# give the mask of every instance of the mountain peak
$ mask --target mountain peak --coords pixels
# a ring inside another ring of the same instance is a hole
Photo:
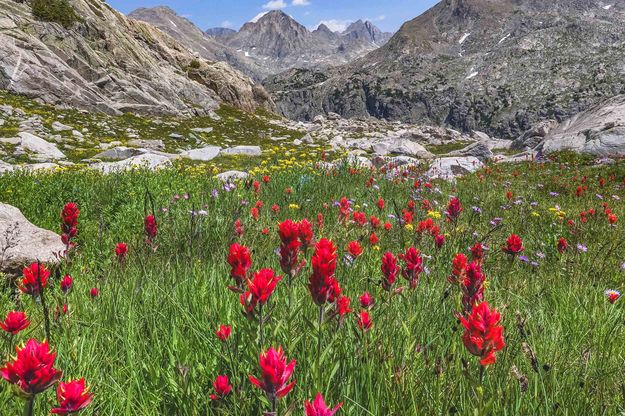
[[[356,40],[363,40],[381,45],[387,42],[393,34],[383,32],[371,22],[360,19],[355,22],[351,23],[342,34],[343,35]]]
[[[293,26],[304,28],[305,27],[287,14],[280,10],[273,10],[266,13],[259,18],[254,22],[247,22],[257,25],[262,25],[275,24]]]

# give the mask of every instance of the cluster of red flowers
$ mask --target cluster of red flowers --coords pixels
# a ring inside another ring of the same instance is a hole
[[[272,269],[262,269],[254,274],[253,278],[247,280],[247,289],[240,297],[240,302],[244,307],[246,314],[250,315],[256,312],[256,308],[261,308],[268,302],[282,276],[277,276]]]
[[[51,352],[47,341],[40,343],[31,338],[25,346],[16,348],[17,355],[15,359],[6,363],[4,368],[0,368],[0,373],[6,381],[16,386],[26,398],[30,402],[34,401],[36,395],[43,392],[58,382],[62,376],[62,372],[54,367],[56,354]],[[93,395],[85,385],[84,379],[66,382],[60,382],[57,389],[58,406],[51,409],[51,413],[64,415],[77,413],[87,407],[93,401]]]
[[[322,305],[328,302],[332,303],[341,295],[341,288],[335,276],[337,257],[337,251],[336,247],[330,240],[323,238],[316,244],[314,253],[311,261],[313,272],[310,276],[308,287],[314,302],[318,305]]]
[[[247,281],[249,269],[251,268],[252,263],[250,253],[247,247],[244,246],[237,243],[235,243],[230,246],[229,254],[227,260],[231,268],[231,276],[235,282],[235,286],[230,286],[231,289],[237,291],[241,291],[245,282]]]
[[[520,253],[524,250],[522,239],[516,234],[511,234],[506,241],[506,245],[502,247],[502,251],[512,256],[515,256]]]
[[[466,255],[462,253],[456,254],[452,261],[452,270],[448,280],[459,287],[462,295],[461,300],[463,313],[458,315],[465,330],[462,337],[463,342],[468,352],[480,358],[480,365],[485,366],[495,363],[496,359],[495,353],[504,348],[505,344],[503,337],[503,328],[500,324],[500,314],[489,306],[484,300],[486,277],[482,269],[484,257],[484,246],[478,242],[470,248],[472,259],[470,264]],[[512,234],[503,249],[504,252],[515,255],[523,250],[521,238]]]
[[[462,339],[465,346],[470,353],[480,358],[480,364],[484,366],[492,364],[496,362],[496,358],[495,353],[505,347],[505,343],[503,339],[503,327],[499,325],[500,319],[500,315],[495,309],[491,310],[487,302],[482,302],[473,307],[470,314],[466,318],[461,316],[461,322],[465,330]]]
[[[25,313],[20,311],[10,311],[7,315],[4,321],[0,323],[0,327],[6,332],[12,335],[16,335],[23,330],[27,328],[30,324],[30,322],[27,318]]]
[[[419,281],[420,275],[423,270],[423,260],[420,251],[413,247],[409,247],[404,254],[402,254],[398,257],[404,262],[404,266],[402,269],[402,274],[405,279],[409,282],[409,286],[411,289],[415,289]]]
[[[300,262],[298,258],[300,247],[299,233],[301,225],[289,219],[279,224],[278,233],[281,241],[280,250],[280,264],[283,272],[287,274],[289,278],[289,284],[305,264],[305,261]],[[307,227],[308,225],[303,226]]]
[[[446,213],[447,219],[455,224],[463,210],[462,204],[458,198],[454,196],[448,203],[447,209]]]
[[[21,292],[30,295],[34,298],[38,298],[41,294],[44,288],[47,286],[50,273],[42,263],[34,263],[23,270],[23,277],[18,287]]]
[[[75,243],[72,241],[77,235],[78,219],[80,211],[76,203],[70,202],[64,205],[64,207],[61,212],[61,240],[66,246],[66,252],[75,247]]]
[[[121,242],[116,245],[115,250],[115,254],[119,262],[123,262],[125,259],[128,252],[128,247],[126,243]]]
[[[156,219],[154,215],[147,215],[144,220],[144,230],[146,238],[146,243],[153,248],[155,248],[155,240],[157,236],[158,232],[158,227]]]

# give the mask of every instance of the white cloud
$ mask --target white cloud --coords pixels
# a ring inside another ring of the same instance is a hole
[[[231,28],[233,26],[232,22],[231,22],[227,20],[226,20],[221,23],[221,27],[226,28]]]
[[[322,24],[326,25],[331,31],[337,32],[342,32],[354,21],[350,20],[345,20],[331,19],[329,20],[325,20],[321,21],[317,24],[317,28]]]
[[[293,0],[292,3],[293,6],[307,6],[311,4],[310,0]]]
[[[251,19],[249,22],[254,23],[255,23],[268,13],[269,12],[261,12]]]
[[[283,9],[283,8],[287,7],[287,3],[283,0],[271,0],[262,6],[264,9],[273,10]]]
[[[380,15],[371,20],[376,21],[381,21],[385,20],[386,16],[384,15]]]

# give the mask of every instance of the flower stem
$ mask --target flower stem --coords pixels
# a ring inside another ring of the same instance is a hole
[[[32,395],[27,401],[25,405],[23,415],[26,416],[32,416],[34,413],[34,405],[35,395]]]
[[[51,341],[50,327],[49,312],[45,300],[44,289],[41,280],[41,275],[40,277],[41,269],[42,265],[40,261],[38,261],[37,277],[37,281],[39,292],[40,299],[43,311],[44,319],[44,327],[46,338],[50,343]]]
[[[277,405],[276,397],[274,396],[273,396],[271,401],[272,403],[272,412],[273,416],[278,416]]]
[[[263,325],[263,306],[264,305],[260,304],[259,309],[259,335],[260,349],[262,350],[264,342]]]
[[[319,314],[317,344],[317,377],[319,386],[321,386],[321,369],[320,365],[321,353],[322,328],[323,319],[324,315],[324,306],[320,304],[319,309]]]

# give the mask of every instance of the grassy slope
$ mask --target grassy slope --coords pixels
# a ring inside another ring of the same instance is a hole
[[[288,286],[283,279],[272,299],[275,307],[266,331],[266,346],[282,344],[288,357],[296,359],[297,388],[280,403],[281,415],[292,405],[296,414],[302,414],[302,402],[321,390],[330,404],[345,402],[341,415],[471,414],[480,405],[478,390],[463,370],[462,360],[469,361],[469,375],[477,377],[477,360],[466,352],[460,339],[462,331],[453,313],[459,308],[459,294],[455,289],[444,299],[452,255],[472,245],[474,232],[491,247],[484,266],[489,279],[485,298],[502,312],[507,346],[484,377],[484,403],[491,402],[493,414],[616,414],[623,411],[623,302],[611,306],[602,295],[605,288],[623,289],[623,225],[609,227],[600,207],[605,200],[623,218],[623,204],[610,196],[623,196],[623,164],[601,168],[552,164],[503,166],[460,180],[455,188],[446,182],[419,195],[443,211],[449,194],[457,194],[466,208],[456,229],[437,219],[448,239],[441,251],[434,248],[431,236],[418,241],[414,232],[395,227],[390,232],[378,231],[381,241],[377,250],[368,245],[369,229],[336,225],[337,211],[332,202],[346,195],[370,215],[377,214],[375,202],[380,195],[388,201],[383,217],[393,213],[391,200],[403,207],[412,194],[412,180],[389,181],[377,175],[379,191],[363,186],[370,175],[344,172],[326,177],[308,169],[276,173],[258,197],[265,203],[259,223],[249,219],[249,207],[259,198],[242,186],[213,200],[209,193],[219,185],[210,178],[173,170],[149,174],[139,172],[105,177],[83,172],[33,176],[0,176],[0,200],[17,206],[38,225],[57,230],[59,210],[66,201],[76,201],[81,206],[79,251],[73,262],[59,271],[73,275],[77,286],[64,300],[54,279],[50,304],[69,303],[70,315],[54,324],[52,344],[58,352],[58,366],[70,377],[84,376],[93,387],[97,399],[85,415],[198,415],[203,414],[256,415],[269,406],[247,379],[248,374],[259,375],[257,325],[244,320],[237,295],[225,289],[230,282],[226,259],[234,218],[242,217],[247,231],[241,241],[253,250],[253,270],[268,266],[278,270],[276,222],[288,218],[314,220],[319,211],[326,217],[322,234],[335,240],[342,258],[347,241],[361,238],[366,252],[350,267],[340,260],[336,276],[358,312],[358,296],[367,289],[378,301],[371,313],[376,326],[362,340],[352,315],[341,329],[334,322],[323,327],[320,377],[316,371],[317,311],[307,291],[308,265],[295,283],[292,308],[287,308]],[[379,287],[381,254],[389,249],[395,253],[413,244],[431,257],[425,261],[430,272],[415,291],[391,297]],[[143,245],[142,228],[146,189],[153,194],[160,226],[157,253],[149,253]],[[512,262],[498,249],[512,231],[523,237],[527,256],[541,264],[535,268],[520,261]],[[217,374],[230,374],[235,394],[220,406],[210,403],[211,382]],[[29,337],[43,338],[40,309],[24,296],[20,302],[35,323],[19,340]],[[20,409],[6,382],[0,383],[0,408],[15,415]],[[117,266],[112,251],[118,240],[130,243],[129,261],[124,268]],[[213,334],[220,323],[233,324],[233,336],[226,347]],[[0,315],[14,308],[11,285],[1,290]],[[554,246],[559,236],[567,237],[573,249],[560,257]],[[514,364],[528,379],[528,390],[524,393],[510,370]],[[537,355],[539,368],[534,371],[521,346],[525,341]],[[583,174],[588,176],[589,191],[579,199],[574,192]],[[586,224],[579,224],[578,213],[593,207],[599,213]],[[40,415],[52,405],[53,395],[50,391],[38,399]],[[192,223],[189,211],[202,208],[209,212]],[[87,293],[91,287],[101,288],[101,298],[92,301]],[[502,227],[493,232],[490,220],[502,216]],[[566,213],[563,222],[549,209],[557,206]],[[273,217],[269,208],[274,202],[282,206],[279,214]],[[172,202],[173,195],[189,193],[191,199]],[[617,176],[604,187],[598,186],[598,177],[607,178]],[[508,202],[504,193],[512,191],[518,204]],[[588,253],[577,253],[576,243],[586,244]],[[569,217],[578,224],[574,230],[565,225]],[[470,206],[480,206],[483,215],[474,215]],[[267,237],[259,231],[265,226],[272,230]],[[524,320],[525,337],[520,330],[518,322]],[[283,191],[289,186],[294,190],[290,196]],[[418,220],[427,214],[418,210]]]
[[[63,139],[59,147],[66,155],[69,161],[77,163],[94,156],[102,151],[97,145],[117,141],[124,145],[133,138],[129,135],[133,134],[144,140],[163,140],[166,152],[175,153],[184,150],[213,145],[225,148],[240,145],[260,145],[264,153],[259,157],[237,156],[239,157],[221,156],[208,163],[198,163],[182,160],[175,162],[181,165],[200,165],[206,171],[222,171],[232,169],[249,169],[263,163],[280,164],[292,158],[300,161],[309,160],[317,149],[292,145],[293,140],[301,138],[304,133],[279,126],[270,122],[276,117],[262,110],[253,115],[225,105],[215,112],[222,118],[217,121],[209,117],[179,118],[173,117],[144,117],[128,113],[118,117],[114,117],[99,113],[86,113],[73,109],[60,110],[51,106],[39,104],[29,99],[0,90],[0,105],[9,105],[24,112],[27,117],[36,116],[40,117],[45,127],[52,133],[61,135]],[[0,112],[0,117],[5,119],[5,124],[0,127],[0,137],[15,137],[19,131],[19,122],[16,117],[3,117]],[[85,141],[78,141],[70,131],[54,133],[51,126],[55,120],[84,132]],[[1,160],[11,163],[24,163],[33,162],[26,155],[14,157],[11,146],[0,144],[0,149],[6,152],[8,156],[0,156]],[[214,128],[210,133],[191,132],[193,128],[208,128]],[[181,139],[170,138],[171,133],[182,135]],[[286,138],[280,141],[273,141],[272,138]]]

